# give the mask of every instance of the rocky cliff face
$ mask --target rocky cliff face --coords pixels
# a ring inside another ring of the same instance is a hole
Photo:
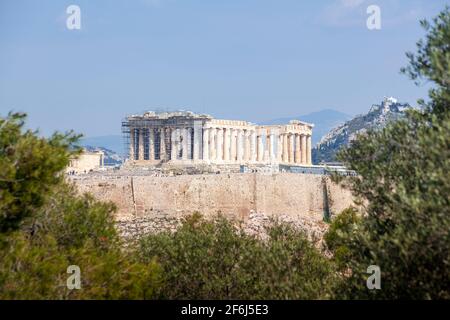
[[[333,129],[321,139],[321,140],[312,150],[313,163],[318,164],[322,162],[332,162],[336,161],[336,154],[343,146],[347,146],[351,141],[355,139],[358,134],[361,134],[370,129],[377,129],[382,128],[391,121],[395,121],[405,116],[405,111],[412,107],[406,103],[400,103],[394,98],[390,97],[384,99],[380,105],[376,104],[372,106],[367,114],[359,115],[339,126]]]

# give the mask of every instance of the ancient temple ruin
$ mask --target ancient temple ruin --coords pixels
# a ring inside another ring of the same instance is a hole
[[[128,159],[134,164],[143,164],[156,165],[165,163],[182,164],[252,164],[283,164],[307,166],[311,165],[311,139],[313,125],[297,120],[291,120],[288,124],[278,125],[259,125],[244,121],[215,119],[205,114],[197,114],[188,111],[166,112],[155,112],[151,111],[143,114],[129,116],[123,121],[122,126],[128,152]]]

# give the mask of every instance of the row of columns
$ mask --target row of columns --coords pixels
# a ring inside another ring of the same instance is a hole
[[[297,133],[285,133],[279,134],[278,129],[265,128],[254,130],[249,129],[221,128],[213,127],[203,129],[203,159],[207,161],[226,162],[278,162],[302,164],[311,164],[311,136]]]
[[[139,160],[200,160],[200,139],[201,131],[194,127],[172,128],[160,128],[156,129],[150,128],[139,128],[130,130],[130,159]],[[159,133],[159,137],[154,133]],[[145,158],[145,153],[149,154]],[[155,157],[158,153],[159,157]]]
[[[201,159],[211,162],[225,163],[256,162],[274,162],[298,164],[311,164],[311,135],[307,135],[293,132],[287,132],[279,133],[279,129],[275,128],[247,129],[224,127],[226,128],[213,127],[207,128],[189,127],[173,128],[169,127],[155,129],[142,128],[130,130],[130,159],[143,160],[191,160],[196,161]],[[145,152],[149,155],[144,157]]]
[[[304,164],[311,164],[311,135],[307,135],[298,133],[284,133],[279,136],[279,140],[282,147],[280,151],[279,149],[278,160],[281,162],[287,163]]]
[[[247,129],[225,128],[203,128],[203,160],[207,161],[228,162],[256,161],[256,156],[257,152],[256,145],[256,134],[254,130]]]

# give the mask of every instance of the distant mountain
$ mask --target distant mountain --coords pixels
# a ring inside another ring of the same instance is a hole
[[[275,119],[269,121],[265,121],[264,124],[272,125],[279,124],[286,124],[291,120],[295,119],[303,121],[314,124],[312,139],[313,146],[314,145],[319,142],[324,135],[328,133],[331,129],[343,123],[351,118],[351,116],[341,112],[334,110],[330,109],[327,109],[307,114],[302,116],[294,117],[287,117]]]
[[[372,106],[367,114],[359,115],[341,125],[338,126],[333,129],[321,139],[319,143],[313,148],[312,153],[313,163],[317,164],[321,162],[332,162],[336,161],[336,154],[340,148],[349,144],[359,134],[364,132],[369,129],[376,129],[384,127],[388,122],[397,120],[405,116],[405,110],[406,110],[412,107],[406,103],[400,103],[394,98],[390,97],[384,99],[379,106],[376,104]]]
[[[98,147],[106,149],[112,151],[117,154],[123,156],[124,152],[124,146],[123,139],[121,135],[110,135],[106,136],[88,137],[81,139],[80,144],[81,146]]]
[[[119,165],[123,163],[125,159],[123,159],[125,158],[114,151],[106,148],[86,145],[84,147],[86,150],[91,152],[96,151],[102,151],[104,154],[104,165],[108,166]]]

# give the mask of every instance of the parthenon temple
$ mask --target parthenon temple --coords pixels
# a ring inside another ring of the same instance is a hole
[[[152,164],[156,165],[161,163],[190,164],[202,163],[209,164],[284,164],[304,166],[311,166],[311,140],[313,124],[308,123],[297,120],[291,120],[288,124],[278,125],[258,125],[245,121],[215,119],[205,114],[198,114],[188,111],[166,112],[156,112],[150,111],[140,115],[128,116],[122,123],[122,129],[128,145],[128,159],[136,164]]]

